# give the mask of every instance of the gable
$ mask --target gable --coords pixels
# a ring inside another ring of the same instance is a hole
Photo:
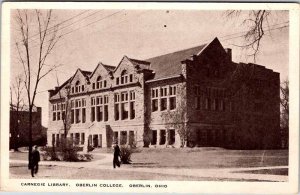
[[[106,78],[110,76],[109,74],[110,70],[111,68],[112,70],[112,66],[106,65],[104,65],[104,64],[100,62],[97,66],[93,72],[90,76],[90,80],[91,82],[95,82],[100,75],[102,78]]]
[[[150,65],[150,69],[154,71],[155,73],[154,79],[158,79],[168,77],[174,76],[178,75],[182,73],[181,62],[182,61],[186,59],[189,59],[192,55],[196,55],[207,45],[205,44],[202,45],[184,50],[179,51],[148,59],[144,60],[151,63]]]

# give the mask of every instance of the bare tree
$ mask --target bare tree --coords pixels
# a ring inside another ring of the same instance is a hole
[[[289,82],[288,80],[284,80],[281,84],[280,88],[281,96],[280,100],[281,108],[281,112],[280,123],[282,138],[284,138],[284,142],[285,142],[283,147],[286,147],[288,143],[288,139],[289,123]]]
[[[235,10],[225,11],[225,15],[228,19],[237,18],[242,18],[242,22],[241,25],[245,25],[247,30],[246,30],[242,36],[245,42],[243,45],[234,45],[242,48],[244,49],[252,51],[251,52],[248,56],[253,57],[254,63],[256,60],[256,58],[260,50],[262,40],[267,34],[266,32],[271,30],[269,25],[269,20],[273,17],[278,17],[273,14],[271,10],[255,10],[247,11]],[[267,30],[265,27],[269,27]]]
[[[52,10],[17,10],[14,18],[19,29],[18,34],[20,41],[15,41],[17,51],[19,60],[22,65],[24,72],[24,83],[27,95],[28,102],[29,116],[29,153],[28,157],[29,159],[29,164],[32,150],[32,113],[37,93],[37,90],[41,80],[45,78],[49,73],[58,67],[57,65],[52,65],[46,64],[47,59],[53,50],[56,44],[62,36],[58,36],[58,25],[51,26],[54,20]],[[38,39],[35,43],[31,41],[31,34],[37,32]],[[37,51],[33,51],[36,47]]]
[[[20,113],[23,109],[24,104],[23,95],[24,86],[23,84],[22,75],[18,75],[15,79],[15,80],[11,87],[10,88],[10,93],[11,99],[10,101],[11,119],[10,127],[12,147],[13,147],[14,151],[18,151],[19,143],[18,145],[19,129],[20,117]]]
[[[64,139],[66,140],[68,132],[71,126],[71,106],[70,95],[71,93],[70,80],[68,80],[66,85],[62,87],[63,91],[60,89],[58,91],[58,93],[60,101],[59,106],[62,112],[62,119],[64,131]],[[59,89],[60,87],[60,84],[57,75],[56,76],[57,85]]]

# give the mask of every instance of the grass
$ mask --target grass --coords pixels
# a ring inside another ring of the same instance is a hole
[[[33,178],[38,179],[85,179],[108,180],[162,180],[185,181],[259,181],[257,180],[251,180],[235,179],[221,178],[199,177],[184,176],[180,176],[165,174],[149,173],[139,172],[125,171],[121,169],[105,169],[107,170],[101,169],[102,170],[87,168],[84,169],[80,168],[62,167],[56,166],[39,166],[40,172]],[[14,164],[10,166],[10,178],[15,179],[25,179],[32,178],[30,174],[30,170],[28,170],[27,166],[23,164]]]
[[[159,168],[163,167],[182,168],[217,168],[250,167],[279,166],[284,166],[288,165],[288,150],[228,150],[220,148],[151,148],[142,148],[140,152],[134,153],[132,155],[132,166],[137,166],[142,167],[142,166]]]
[[[235,173],[244,173],[259,174],[264,174],[279,175],[286,175],[287,177],[288,173],[288,169],[286,168],[280,168],[276,169],[262,169],[258,170],[244,171],[240,171]]]

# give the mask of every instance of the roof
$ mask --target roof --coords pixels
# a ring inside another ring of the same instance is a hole
[[[156,73],[153,79],[160,79],[165,77],[169,77],[181,74],[181,61],[182,61],[189,58],[193,55],[196,55],[204,49],[207,44],[203,44],[203,45],[175,52],[159,56],[144,60],[151,63],[150,68],[152,70]]]
[[[113,71],[115,68],[115,66],[108,65],[102,64],[104,68],[108,70],[109,71]]]

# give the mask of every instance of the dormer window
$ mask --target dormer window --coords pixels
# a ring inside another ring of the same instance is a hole
[[[96,83],[96,89],[106,88],[107,84],[106,80],[103,80],[101,76],[98,76]]]
[[[75,85],[75,93],[79,93],[81,90],[80,82],[78,80]]]
[[[123,84],[125,84],[133,82],[133,75],[131,74],[128,75],[127,71],[125,70],[123,70],[121,74],[121,77],[120,78],[116,78],[116,85]]]

